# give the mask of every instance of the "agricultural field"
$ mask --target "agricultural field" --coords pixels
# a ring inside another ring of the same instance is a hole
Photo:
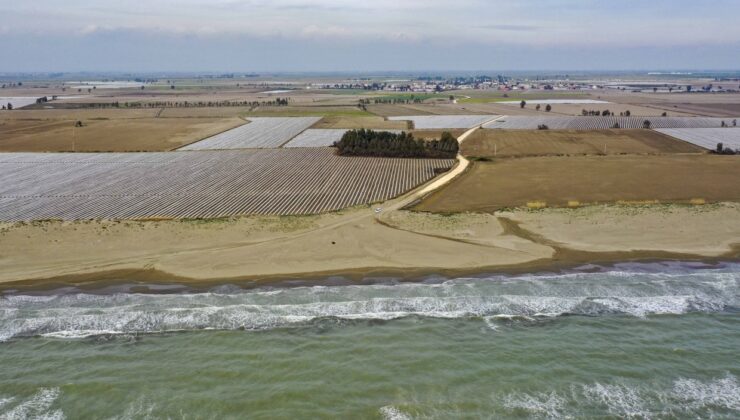
[[[538,105],[536,104],[544,105],[551,104],[549,105],[562,104],[610,104],[610,102],[594,99],[576,99],[578,98],[570,99],[533,99],[529,100],[525,98],[526,99],[512,100],[502,100],[497,103],[514,105],[519,106],[522,100],[525,100],[528,105]]]
[[[438,171],[447,169],[455,163],[452,159],[409,159],[341,157],[327,148],[239,150],[168,153],[82,153],[64,154],[0,153],[0,221],[59,219],[206,218],[254,214],[294,215],[320,213],[392,198],[434,177]]]
[[[0,108],[7,107],[9,103],[13,109],[19,109],[26,106],[31,105],[36,103],[37,97],[0,97]],[[44,96],[43,94],[38,97]]]
[[[244,120],[235,117],[229,118],[125,118],[109,119],[101,117],[76,120],[56,119],[0,119],[0,152],[97,152],[164,151],[175,149],[182,146],[245,124]],[[76,127],[76,121],[82,121],[82,127]]]
[[[656,104],[655,106],[660,107],[664,109],[675,110],[682,112],[691,113],[698,115],[702,115],[722,117],[737,117],[740,113],[740,103],[708,103],[704,104],[688,103],[682,103],[669,106],[664,104]]]
[[[651,130],[634,129],[614,130],[499,130],[483,129],[477,130],[467,138],[461,147],[462,154],[469,157],[488,158],[570,155],[654,154],[675,153],[701,153],[705,151],[699,147],[679,141]]]
[[[603,111],[607,110],[618,115],[629,111],[632,117],[660,117],[665,111],[669,117],[687,117],[696,116],[692,113],[682,112],[675,110],[667,110],[654,107],[622,103],[592,104],[557,104],[551,105],[551,112],[546,113],[545,109],[546,105],[540,105],[541,109],[537,112],[535,103],[527,102],[525,109],[535,110],[540,116],[547,115],[582,116],[582,109]],[[521,110],[518,105],[506,105],[511,109]],[[513,113],[517,111],[512,111],[511,115],[520,115]]]
[[[275,117],[271,118],[251,118],[249,123],[217,135],[183,147],[177,150],[211,150],[257,148],[278,148],[309,127],[319,121],[320,117],[300,117],[280,118]]]
[[[346,129],[307,129],[284,145],[284,148],[320,147],[327,147],[332,146],[335,142],[339,141],[348,130]]]
[[[326,116],[310,128],[319,129],[358,129],[362,128],[378,130],[386,130],[391,129],[402,130],[406,130],[410,128],[410,124],[405,121],[390,121],[378,116],[361,116],[357,117],[347,116]]]
[[[416,139],[436,140],[440,139],[443,132],[449,132],[452,136],[456,138],[463,134],[467,129],[448,129],[444,130],[405,130],[412,134]]]
[[[468,129],[482,124],[495,118],[495,115],[435,115],[433,116],[405,116],[389,117],[388,120],[399,121],[411,121],[415,129],[420,130],[436,130],[448,128],[455,129]]]
[[[161,109],[152,108],[142,109],[114,109],[116,108],[103,109],[26,109],[28,108],[6,112],[0,112],[0,121],[27,120],[38,121],[61,120],[72,121],[83,120],[116,119],[153,118],[160,114]],[[208,115],[201,115],[198,117],[212,117]]]
[[[307,129],[284,145],[283,148],[316,147],[331,147],[335,142],[339,141],[342,137],[349,129]],[[384,131],[396,133],[400,133],[402,130],[375,130],[378,131]]]
[[[740,167],[736,156],[699,155],[621,156],[538,157],[515,159],[498,159],[491,162],[474,162],[471,169],[415,206],[415,210],[444,213],[461,212],[492,212],[504,208],[545,205],[554,207],[600,203],[631,202],[636,203],[669,202],[688,203],[692,200],[711,202],[740,200],[740,189],[737,184],[740,174]]]
[[[723,121],[729,123],[729,119],[702,117],[623,117],[615,116],[545,117],[508,116],[484,125],[488,129],[536,130],[541,125],[545,125],[550,129],[589,130],[609,129],[618,124],[619,128],[626,129],[642,128],[645,121],[650,121],[652,128],[705,128],[720,127]]]
[[[715,150],[718,143],[722,143],[724,147],[728,147],[734,149],[740,149],[740,128],[687,128],[685,129],[661,129],[655,130],[661,133],[709,150]]]

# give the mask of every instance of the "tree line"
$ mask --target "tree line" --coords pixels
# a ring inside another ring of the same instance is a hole
[[[340,141],[334,143],[338,154],[344,156],[400,157],[405,158],[455,158],[458,153],[459,145],[456,139],[448,132],[442,132],[440,139],[431,140],[415,139],[411,133],[402,132],[398,133],[361,129],[347,131],[342,137]]]
[[[74,104],[75,107],[84,108],[190,108],[213,107],[248,107],[255,108],[261,106],[289,106],[289,98],[276,98],[275,100],[265,101],[163,101],[141,102],[124,102],[96,103],[78,103]]]

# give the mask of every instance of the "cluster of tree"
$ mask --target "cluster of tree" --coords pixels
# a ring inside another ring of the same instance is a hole
[[[416,97],[412,96],[408,97],[400,97],[396,98],[392,97],[384,98],[377,98],[373,100],[375,104],[409,104],[413,103],[416,104],[424,102],[424,98]]]
[[[2,110],[13,110],[13,106],[12,103],[8,102],[7,105],[3,105],[2,108]]]
[[[435,83],[439,86],[462,86],[464,85],[473,86],[477,88],[482,84],[487,83],[489,84],[493,82],[493,78],[489,76],[479,75],[480,76],[462,77],[454,77],[450,78],[439,76],[425,76],[419,77],[415,80],[431,83]]]
[[[23,84],[22,82],[18,82],[16,83],[3,83],[1,86],[1,88],[6,89],[4,88],[19,87],[23,86]]]
[[[723,142],[722,144],[721,142],[717,144],[716,149],[712,152],[716,154],[729,155],[740,155],[740,149],[733,149],[728,147],[724,147]]]
[[[732,127],[737,127],[737,119],[733,119],[732,123]],[[724,121],[721,122],[721,127],[728,127],[727,123]]]
[[[552,108],[553,107],[549,104],[547,104],[545,108],[546,113],[547,112],[551,112]],[[536,110],[539,111],[541,110],[541,105],[539,104],[536,105]]]
[[[582,109],[582,116],[611,116],[615,115],[614,113],[607,109],[602,111],[596,110],[590,110]],[[630,116],[629,110],[628,112],[627,110],[627,115],[623,115],[624,113],[620,114],[620,116]]]
[[[338,149],[338,154],[344,156],[400,157],[405,158],[454,158],[458,153],[459,145],[456,139],[448,132],[443,132],[439,140],[431,140],[415,139],[411,133],[394,133],[390,132],[360,129],[347,131],[340,140],[333,145]]]
[[[174,101],[133,102],[129,102],[91,103],[79,103],[74,105],[81,108],[188,108],[211,107],[248,107],[255,108],[261,106],[285,106],[289,105],[289,98],[278,98],[268,101]]]
[[[538,130],[547,130],[550,128],[545,124],[542,124],[538,125]]]

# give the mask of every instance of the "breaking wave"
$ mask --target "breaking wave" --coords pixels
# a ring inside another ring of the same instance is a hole
[[[61,394],[59,388],[43,388],[30,397],[19,401],[17,397],[0,397],[0,420],[40,419],[47,420],[60,420],[65,418],[64,413],[60,410],[53,410],[52,406]]]
[[[221,287],[205,293],[157,294],[120,293],[106,294],[81,293],[41,296],[19,294],[0,297],[0,342],[20,337],[39,336],[73,338],[112,334],[130,334],[213,329],[228,330],[240,329],[257,330],[302,325],[324,318],[348,320],[387,320],[411,316],[446,318],[480,318],[493,329],[501,323],[516,321],[529,322],[566,315],[598,316],[623,315],[642,317],[667,314],[704,313],[739,310],[740,264],[708,269],[660,267],[656,270],[635,266],[628,269],[616,268],[604,271],[518,276],[496,276],[452,279],[435,283],[415,283],[304,287],[244,290],[236,287]]]
[[[679,378],[667,387],[656,384],[640,385],[621,383],[602,384],[598,382],[585,385],[573,385],[567,392],[534,393],[513,393],[495,397],[510,414],[523,415],[530,418],[555,419],[580,418],[587,412],[596,418],[607,414],[618,418],[637,419],[700,418],[732,418],[740,412],[740,386],[735,376],[728,375],[725,377],[706,380]]]

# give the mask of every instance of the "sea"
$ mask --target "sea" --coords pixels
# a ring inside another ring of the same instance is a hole
[[[436,276],[414,279],[385,278],[296,280],[277,283],[238,283],[196,287],[174,284],[142,284],[131,278],[98,287],[4,290],[0,295],[0,419],[458,419],[658,419],[740,419],[740,263],[651,262],[584,266],[560,271],[519,274],[482,274],[455,278]]]

